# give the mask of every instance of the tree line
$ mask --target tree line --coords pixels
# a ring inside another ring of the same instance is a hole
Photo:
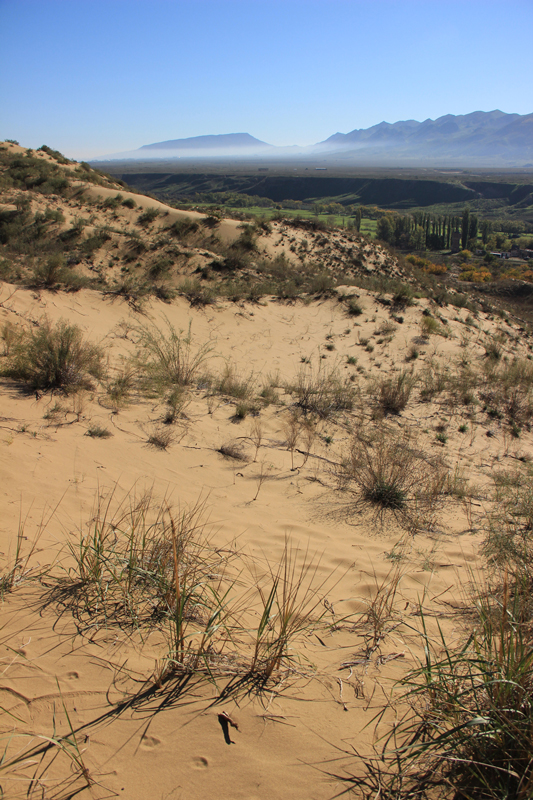
[[[488,220],[481,220],[466,207],[461,216],[453,215],[436,216],[426,212],[419,211],[404,215],[390,213],[383,216],[378,220],[376,233],[377,238],[390,244],[400,249],[419,250],[431,250],[436,251],[452,249],[454,242],[463,249],[471,249],[477,246],[478,235],[480,234],[483,244],[487,243],[492,233],[492,223]]]

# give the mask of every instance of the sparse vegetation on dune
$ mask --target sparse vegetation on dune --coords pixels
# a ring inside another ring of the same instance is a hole
[[[26,155],[2,150],[0,228],[2,291],[0,295],[1,448],[6,455],[0,584],[6,614],[5,723],[22,736],[42,728],[47,738],[35,781],[24,771],[21,785],[28,796],[61,797],[95,784],[101,750],[89,749],[94,730],[106,743],[109,729],[123,747],[119,717],[149,715],[154,734],[181,724],[184,704],[191,704],[195,747],[213,734],[211,704],[227,722],[238,709],[253,753],[257,711],[265,726],[260,745],[270,746],[282,724],[287,749],[321,724],[328,733],[319,739],[323,766],[337,747],[345,759],[341,785],[317,787],[317,798],[349,790],[355,797],[393,800],[524,800],[531,796],[533,517],[532,476],[533,366],[531,336],[525,322],[470,293],[457,292],[449,273],[433,274],[424,259],[407,261],[352,231],[311,219],[231,222],[213,213],[187,218],[92,171],[44,148],[28,162]],[[53,501],[65,491],[63,508],[44,513],[38,546],[31,543],[32,508],[14,524],[13,502],[23,490],[23,506]],[[19,777],[20,761],[9,738],[0,769],[1,792],[9,795],[6,770]],[[361,718],[376,723],[376,750],[356,757],[345,741],[362,751]],[[33,699],[18,690],[29,672],[43,682]],[[57,772],[46,772],[51,747],[67,759]],[[121,793],[124,772],[110,777],[110,792]],[[67,294],[81,280],[100,290]],[[34,758],[34,742],[24,739],[23,758]],[[61,177],[68,183],[59,192],[49,188]],[[49,687],[52,674],[61,685],[54,696]],[[140,738],[139,763],[150,747]],[[25,189],[30,167],[38,182]],[[180,739],[180,757],[191,749]]]

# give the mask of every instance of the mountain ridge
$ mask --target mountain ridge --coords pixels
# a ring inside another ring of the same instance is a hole
[[[469,164],[477,166],[524,166],[533,160],[533,113],[523,115],[495,110],[489,112],[475,111],[465,115],[446,114],[434,120],[429,118],[421,122],[411,119],[391,123],[383,121],[368,128],[355,129],[347,133],[338,132],[318,143],[305,147],[282,147],[269,144],[246,133],[214,134],[178,139],[173,139],[144,145],[133,151],[102,156],[92,162],[125,160],[186,158],[190,159],[223,158],[278,160],[323,158],[342,164],[395,165],[426,166],[432,162],[444,166],[457,166]]]

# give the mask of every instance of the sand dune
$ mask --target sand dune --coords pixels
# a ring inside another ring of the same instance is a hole
[[[172,441],[165,451],[148,445],[149,432],[159,425],[165,409],[157,397],[133,396],[116,404],[103,387],[68,396],[58,393],[26,394],[13,382],[2,383],[2,505],[1,548],[8,563],[14,554],[14,537],[20,517],[23,521],[25,551],[45,521],[31,564],[56,570],[65,565],[64,542],[90,522],[96,497],[115,491],[116,502],[148,488],[177,507],[204,498],[211,536],[217,547],[238,549],[263,569],[280,561],[286,541],[317,559],[317,581],[325,583],[327,617],[292,644],[297,661],[263,692],[234,691],[221,703],[215,686],[194,676],[170,701],[158,692],[116,714],[112,708],[148,682],[164,649],[157,629],[135,632],[108,625],[78,636],[72,618],[51,602],[42,606],[43,587],[24,580],[4,605],[4,705],[16,718],[10,730],[48,732],[52,713],[60,730],[66,730],[66,708],[94,784],[81,795],[104,797],[111,790],[130,798],[157,797],[328,798],[339,788],[324,773],[355,767],[349,759],[330,765],[345,747],[370,748],[374,731],[364,728],[385,700],[393,682],[421,655],[421,642],[412,632],[419,602],[438,617],[448,637],[460,636],[461,622],[454,609],[463,602],[470,569],[477,569],[479,537],[471,534],[461,502],[448,498],[433,531],[406,538],[391,518],[381,530],[366,511],[353,511],[350,495],[339,491],[335,465],[341,462],[354,429],[370,424],[369,405],[319,422],[309,458],[297,451],[293,471],[285,426],[295,399],[284,389],[303,370],[336,368],[343,377],[353,376],[362,389],[370,376],[395,373],[418,335],[424,301],[408,309],[388,340],[375,333],[390,321],[389,312],[370,294],[360,292],[364,313],[354,326],[336,299],[288,306],[268,301],[256,306],[221,303],[204,311],[194,310],[182,299],[170,306],[151,300],[140,315],[122,301],[109,301],[96,292],[38,293],[2,285],[0,321],[63,320],[78,324],[89,339],[104,345],[110,369],[135,350],[135,329],[151,320],[164,330],[167,321],[180,331],[191,330],[194,346],[209,345],[204,370],[220,375],[228,364],[253,384],[256,397],[270,375],[279,399],[242,420],[235,418],[236,398],[209,393],[200,379],[180,419],[172,427]],[[458,432],[458,419],[432,404],[416,402],[389,424],[395,429],[413,425],[429,454],[443,456],[450,467],[467,467],[471,481],[488,482],[493,464],[506,466],[530,448],[528,436],[514,446],[499,430],[489,439],[482,424],[467,435]],[[421,345],[417,371],[431,360],[449,364],[461,354],[461,335],[469,335],[468,357],[479,362],[483,356],[483,341],[505,325],[480,315],[476,330],[465,325],[466,312],[446,313],[450,337],[433,336]],[[380,585],[397,570],[401,573],[393,618],[373,654],[361,658],[369,630],[355,624]],[[228,441],[242,444],[248,455],[246,462],[226,458],[216,450]],[[227,744],[217,715],[224,711],[237,721],[240,730],[230,729],[231,745]],[[48,772],[50,786],[68,774],[68,763],[58,757]],[[450,425],[447,445],[436,442],[432,429],[442,418]],[[86,431],[96,424],[112,432],[110,439],[91,438]],[[254,461],[253,421],[260,421],[263,436]],[[406,556],[397,567],[391,556],[403,536]],[[367,338],[377,343],[372,353],[359,344]],[[334,619],[351,615],[349,623],[335,627]],[[347,361],[353,355],[363,374]]]

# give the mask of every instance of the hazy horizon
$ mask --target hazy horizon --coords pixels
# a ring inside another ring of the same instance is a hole
[[[524,114],[533,112],[533,94],[525,77],[530,72],[528,47],[520,45],[520,35],[533,25],[533,3],[523,0],[505,4],[501,0],[433,2],[384,0],[369,4],[355,0],[272,0],[268,3],[251,0],[206,0],[201,5],[187,0],[107,0],[77,0],[76,4],[59,0],[0,0],[0,83],[3,99],[0,138],[15,138],[28,147],[37,147],[45,143],[78,160],[130,151],[152,142],[242,131],[275,146],[310,146],[338,132],[345,133],[387,121],[435,119],[446,114],[467,114],[477,110]]]

